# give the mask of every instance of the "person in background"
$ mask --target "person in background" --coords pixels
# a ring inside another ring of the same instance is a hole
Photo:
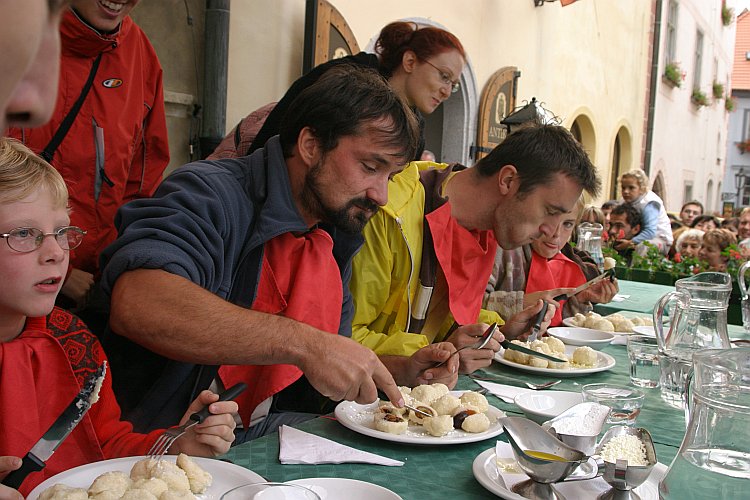
[[[436,157],[434,153],[432,151],[425,149],[422,153],[420,157],[420,161],[427,161],[434,162],[436,161]]]
[[[610,213],[610,224],[608,233],[609,237],[609,241],[613,248],[629,262],[631,261],[633,253],[635,249],[644,247],[633,242],[634,238],[641,232],[641,214],[635,207],[627,203],[623,203],[614,207]]]
[[[704,231],[696,228],[688,228],[680,234],[675,245],[677,251],[683,259],[686,257],[699,258],[699,252],[701,248],[704,234]]]
[[[588,253],[574,249],[569,242],[576,226],[577,213],[581,210],[583,203],[582,197],[573,211],[564,214],[563,219],[553,233],[549,235],[544,234],[528,244],[513,250],[498,249],[484,299],[485,307],[491,307],[505,317],[511,317],[521,309],[534,303],[540,298],[551,302],[559,294],[568,292],[600,274],[599,268]],[[605,280],[561,302],[562,308],[556,311],[550,326],[559,326],[564,318],[593,310],[593,303],[608,303],[618,291],[617,281]]]
[[[699,258],[707,265],[710,271],[726,272],[727,268],[728,257],[721,254],[729,245],[736,244],[737,240],[733,233],[724,229],[714,229],[706,232],[703,237],[702,244],[699,254]]]
[[[621,175],[620,182],[623,200],[637,209],[641,215],[640,232],[631,238],[634,245],[647,241],[657,247],[662,254],[667,254],[674,240],[670,221],[661,198],[648,188],[649,179],[641,169],[635,169]]]
[[[458,348],[473,344],[491,322],[505,323],[500,329],[503,336],[513,339],[528,334],[535,315],[543,308],[543,300],[536,300],[512,317],[502,318],[495,311],[482,310],[482,300],[498,246],[509,249],[523,245],[540,236],[553,234],[566,213],[573,209],[583,189],[595,197],[600,185],[595,169],[580,145],[565,128],[553,125],[535,125],[517,130],[471,168],[458,165],[411,163],[389,186],[389,203],[364,227],[365,244],[354,260],[352,287],[355,306],[353,338],[378,353],[407,356],[432,343],[444,340]],[[499,344],[494,340],[490,349],[460,351],[460,371],[465,374],[490,364]],[[545,323],[551,319],[556,307],[547,310]]]
[[[262,147],[269,138],[279,133],[281,121],[289,106],[299,93],[314,82],[334,66],[341,64],[351,64],[376,69],[388,82],[394,90],[415,112],[419,120],[420,138],[413,160],[420,160],[424,147],[424,121],[422,116],[430,114],[459,89],[459,79],[466,62],[466,54],[460,41],[448,31],[432,26],[419,27],[415,22],[396,21],[383,28],[375,44],[375,53],[361,53],[329,61],[314,68],[294,82],[279,102],[272,107],[268,104],[240,122],[224,139],[207,159],[235,158],[249,154]]]
[[[741,210],[739,215],[739,219],[738,240],[742,241],[750,238],[750,207],[746,207]]]
[[[330,411],[334,401],[374,402],[379,387],[398,407],[404,403],[396,385],[442,382],[452,387],[457,381],[458,360],[450,343],[434,344],[407,358],[381,358],[350,339],[353,307],[349,286],[351,260],[362,244],[361,230],[387,200],[389,182],[413,156],[418,137],[418,123],[412,111],[373,69],[339,64],[298,95],[282,122],[281,133],[254,154],[237,159],[195,162],[176,169],[160,186],[153,198],[128,202],[118,213],[119,238],[105,251],[104,288],[112,296],[111,334],[105,335],[105,347],[122,382],[114,387],[125,415],[140,429],[176,424],[179,408],[198,390],[215,385],[226,387],[245,381],[250,388],[237,398],[242,427],[238,443]],[[440,368],[434,364],[451,359]]]
[[[735,234],[735,236],[738,236],[739,228],[739,217],[729,217],[721,221],[720,228],[729,230]]]
[[[169,159],[162,81],[162,70],[154,50],[145,34],[128,15],[140,0],[122,0],[107,2],[96,0],[71,0],[71,8],[64,12],[60,30],[62,45],[62,61],[57,103],[51,119],[47,124],[36,128],[13,127],[8,134],[18,139],[50,162],[62,175],[69,185],[72,223],[88,231],[86,240],[71,256],[71,269],[62,288],[59,305],[74,310],[98,336],[106,325],[108,304],[96,285],[99,279],[99,257],[103,249],[116,238],[115,213],[122,204],[136,198],[150,196],[160,182]],[[69,128],[64,125],[66,118],[72,120]],[[75,104],[83,99],[79,110]]]
[[[681,223],[685,226],[694,227],[692,224],[694,219],[698,216],[702,215],[704,210],[702,204],[695,200],[685,203],[682,207],[679,215]]]
[[[81,389],[84,383],[107,359],[99,342],[78,318],[54,305],[68,267],[69,252],[81,244],[86,232],[70,224],[66,183],[56,170],[14,139],[0,138],[0,239],[0,308],[0,402],[0,456],[23,457],[43,435]],[[99,394],[99,399],[47,462],[43,470],[29,475],[18,490],[25,495],[45,479],[70,468],[106,459],[145,454],[164,431],[160,429],[147,434],[136,434],[129,423],[120,420],[120,409],[112,391],[113,374],[108,372]],[[236,403],[232,401],[218,402],[218,395],[203,390],[189,406],[181,421],[186,422],[191,414],[208,405],[211,415],[174,442],[168,452],[212,457],[226,453],[234,438]],[[15,458],[10,467],[0,466],[0,477],[20,466],[20,458]],[[15,498],[6,491],[0,493],[0,498]]]
[[[701,215],[694,218],[693,222],[691,227],[701,230],[705,232],[715,229],[720,229],[720,224],[719,220],[715,217],[710,215]]]
[[[604,228],[606,221],[605,214],[601,208],[591,205],[587,205],[582,210],[579,223],[583,222],[596,223],[601,224]]]
[[[604,223],[604,230],[607,231],[609,230],[609,216],[612,209],[620,203],[616,200],[610,200],[602,204],[601,210],[604,215],[605,222]]]

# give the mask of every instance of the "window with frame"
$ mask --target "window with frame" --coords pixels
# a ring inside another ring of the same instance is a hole
[[[704,36],[703,31],[697,30],[696,35],[695,57],[694,60],[694,72],[693,89],[699,89],[701,84],[701,72],[702,64],[703,46]]]
[[[684,185],[683,202],[683,204],[693,200],[694,199],[693,192],[693,182],[691,181],[686,181]]]
[[[678,2],[675,0],[670,0],[667,20],[666,33],[666,63],[675,62],[676,54],[676,41],[677,29],[678,7]]]
[[[750,137],[750,109],[745,109],[743,112],[743,124],[741,141],[747,141]]]

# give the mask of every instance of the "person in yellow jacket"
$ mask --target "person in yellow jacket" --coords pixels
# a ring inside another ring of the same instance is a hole
[[[501,330],[484,350],[467,349],[460,353],[460,372],[467,373],[488,365],[504,337],[515,338],[527,335],[535,317],[544,305],[542,299],[504,322],[497,313],[481,309],[483,292],[491,272],[497,245],[505,249],[516,248],[538,237],[553,234],[563,216],[573,210],[583,190],[596,197],[601,182],[585,151],[566,129],[551,125],[535,125],[515,132],[472,168],[428,162],[412,162],[389,184],[388,203],[375,214],[364,229],[365,245],[354,259],[351,286],[355,307],[351,337],[380,355],[409,356],[429,343],[447,340],[458,348],[475,343],[490,323],[499,322]],[[543,330],[551,319],[557,304],[552,301],[544,318]]]

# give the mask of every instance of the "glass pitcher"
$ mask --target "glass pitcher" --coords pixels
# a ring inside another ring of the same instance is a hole
[[[666,475],[659,485],[659,497],[663,499],[733,499],[748,498],[748,480],[750,476],[750,348],[710,349],[695,353],[693,360],[693,374],[687,394],[689,420],[686,433],[679,450]]]
[[[750,331],[750,297],[748,297],[748,291],[745,279],[745,275],[748,269],[750,269],[750,261],[747,261],[739,268],[737,277],[739,286],[741,291],[741,307],[743,327],[746,331]]]
[[[603,271],[603,263],[604,259],[602,251],[602,238],[603,226],[598,223],[582,222],[577,227],[577,236],[576,247],[589,253],[597,264],[601,273]]]
[[[654,326],[659,347],[660,382],[661,398],[672,407],[683,409],[686,375],[690,369],[694,352],[702,349],[729,348],[730,344],[727,329],[727,308],[732,288],[730,274],[715,272],[704,272],[691,277],[677,280],[675,284],[676,291],[670,292],[661,297],[654,309]],[[663,321],[664,313],[669,305],[671,310],[669,328],[665,334]]]

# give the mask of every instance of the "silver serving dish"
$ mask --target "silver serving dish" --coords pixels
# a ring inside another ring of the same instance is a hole
[[[628,465],[627,460],[619,460],[615,463],[609,462],[604,462],[603,479],[614,488],[597,497],[601,499],[638,500],[639,496],[631,490],[643,484],[651,473],[653,468],[657,462],[656,454],[652,438],[649,432],[643,428],[634,428],[626,426],[613,426],[603,436],[596,449],[596,454],[600,455],[605,445],[616,436],[625,435],[633,435],[639,438],[644,445],[648,464],[644,466]]]

